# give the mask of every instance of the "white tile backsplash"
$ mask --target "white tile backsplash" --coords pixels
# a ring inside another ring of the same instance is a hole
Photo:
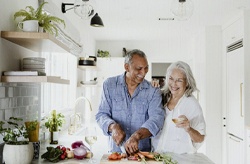
[[[9,107],[9,98],[1,98],[0,101],[0,110],[3,109],[5,109]]]
[[[29,119],[36,119],[40,118],[38,115],[41,107],[40,106],[40,92],[41,94],[40,87],[41,89],[40,84],[34,83],[0,83],[0,116],[1,120],[5,120],[9,119],[10,116],[20,117],[24,119],[24,120]]]
[[[5,87],[0,87],[0,98],[1,98],[5,97]]]

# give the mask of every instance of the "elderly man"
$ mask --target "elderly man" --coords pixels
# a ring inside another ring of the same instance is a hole
[[[151,151],[151,143],[150,136],[156,136],[163,126],[165,115],[161,101],[162,101],[161,94],[159,88],[152,87],[149,81],[144,79],[148,71],[148,64],[146,56],[142,51],[136,49],[131,51],[126,55],[124,67],[125,69],[125,73],[115,77],[108,78],[103,84],[103,91],[101,101],[98,112],[96,115],[96,121],[103,131],[104,134],[109,136],[109,147],[111,152],[121,152],[120,146],[123,145],[125,148],[127,153],[133,154],[140,150],[143,151]]]

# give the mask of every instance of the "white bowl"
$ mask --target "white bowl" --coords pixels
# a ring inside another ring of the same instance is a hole
[[[24,64],[23,67],[25,69],[45,69],[45,65],[43,64]]]
[[[31,58],[23,58],[23,64],[28,65],[41,64],[45,64],[45,58],[35,57]]]

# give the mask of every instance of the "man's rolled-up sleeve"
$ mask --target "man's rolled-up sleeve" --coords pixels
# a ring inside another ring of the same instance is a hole
[[[110,135],[110,134],[108,130],[109,125],[116,122],[111,118],[111,101],[108,92],[108,81],[105,81],[103,84],[103,90],[101,98],[101,100],[98,111],[95,117],[98,124],[102,130],[104,135]]]
[[[162,128],[164,124],[165,116],[165,112],[162,105],[162,98],[161,93],[159,88],[155,89],[153,94],[152,95],[151,101],[149,103],[149,107],[148,111],[149,119],[141,126],[148,129],[151,133],[153,137],[157,135]]]

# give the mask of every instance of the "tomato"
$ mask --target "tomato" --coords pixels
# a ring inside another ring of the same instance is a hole
[[[66,147],[62,147],[61,149],[64,153],[66,151]]]
[[[60,157],[61,160],[64,160],[66,157],[63,153]]]
[[[118,158],[116,153],[113,153],[109,155],[108,158],[110,160],[117,160]]]

